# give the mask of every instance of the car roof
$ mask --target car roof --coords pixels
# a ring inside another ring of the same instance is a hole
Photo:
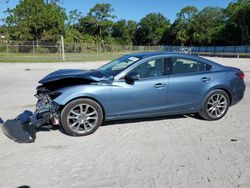
[[[188,58],[192,57],[195,58],[199,56],[184,53],[178,52],[180,53],[176,52],[174,52],[160,51],[156,52],[158,51],[155,52],[139,52],[127,54],[127,55],[132,56],[138,57],[144,59],[142,58],[152,57],[150,56],[166,55],[180,56],[185,57],[190,57]]]
[[[160,51],[162,52],[139,52],[127,54],[130,56],[135,56],[140,58],[144,58],[152,56],[163,55],[171,55],[176,54],[178,53],[168,52]]]

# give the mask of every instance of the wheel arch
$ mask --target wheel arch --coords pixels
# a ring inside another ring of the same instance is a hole
[[[94,101],[101,107],[103,114],[103,122],[105,120],[106,114],[105,109],[101,102],[95,98],[90,96],[80,96],[73,98],[66,102],[65,104],[61,105],[61,110],[68,104],[73,101],[79,99],[89,99]]]
[[[232,101],[232,97],[231,93],[230,93],[228,88],[220,86],[216,86],[218,87],[213,87],[210,89],[208,91],[203,99],[201,108],[200,109],[202,112],[202,109],[206,100],[210,94],[212,92],[216,90],[221,90],[227,93],[227,94],[229,98],[229,106],[231,106]]]
[[[227,94],[229,98],[229,106],[231,106],[232,100],[232,96],[228,89],[224,88],[216,88],[216,90],[221,90],[227,93]]]
[[[203,100],[202,105],[200,109],[200,113],[199,111],[200,116],[207,120],[217,120],[223,117],[226,113],[231,104],[231,99],[232,101],[231,94],[227,88],[223,87],[214,87],[210,89],[207,93]],[[212,118],[207,115],[207,112],[204,111],[204,106],[206,103],[206,102],[208,99],[215,91],[225,92],[228,95],[229,103],[227,107],[226,112],[225,111],[224,115],[217,119],[210,119]]]

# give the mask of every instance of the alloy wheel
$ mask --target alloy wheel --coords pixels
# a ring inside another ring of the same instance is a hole
[[[75,132],[78,133],[86,133],[94,129],[97,124],[98,120],[98,115],[97,111],[92,105],[88,104],[79,104],[75,106],[74,106],[69,112],[67,116],[67,121],[70,129]]]
[[[226,111],[228,107],[228,103],[227,99],[223,94],[217,93],[213,95],[208,99],[206,110],[207,108],[207,113],[213,118],[219,118],[224,115],[224,114]]]

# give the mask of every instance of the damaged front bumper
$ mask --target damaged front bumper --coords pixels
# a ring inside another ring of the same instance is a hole
[[[27,111],[27,110],[22,113],[14,119],[8,120],[5,123],[0,117],[0,122],[1,128],[4,134],[9,138],[19,143],[30,143],[35,141],[36,137],[36,133],[39,127],[46,125],[52,124],[53,125],[59,125],[59,105],[51,100],[51,98],[46,94],[40,94],[35,96],[39,99],[36,105],[36,110],[33,114],[31,111]]]
[[[34,142],[36,137],[36,129],[34,125],[33,124],[32,125],[30,120],[33,115],[33,113],[29,111],[25,111],[16,118],[12,120],[8,120],[5,122],[4,123],[2,119],[1,122],[1,128],[4,134],[9,138],[15,141],[16,142],[23,143],[27,143]]]

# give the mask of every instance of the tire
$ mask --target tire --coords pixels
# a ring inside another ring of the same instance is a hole
[[[68,135],[75,136],[84,136],[89,135],[95,132],[100,125],[102,124],[103,120],[103,113],[102,109],[98,103],[90,99],[84,98],[79,98],[81,99],[76,99],[67,104],[63,109],[61,113],[61,123],[64,130]]]
[[[202,111],[199,113],[201,117],[202,117],[206,120],[211,121],[218,120],[224,117],[228,110],[230,104],[230,100],[228,95],[225,91],[221,90],[215,90],[211,92],[210,92],[205,99],[205,100],[202,107]]]

